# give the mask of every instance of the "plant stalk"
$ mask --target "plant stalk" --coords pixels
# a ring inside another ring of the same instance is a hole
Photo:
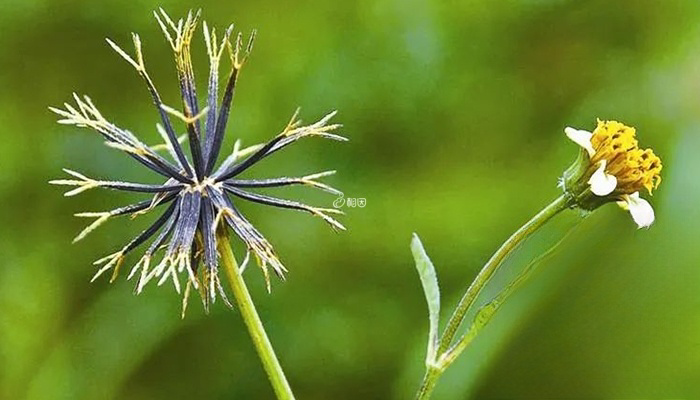
[[[540,263],[552,255],[558,247],[574,230],[578,223],[573,226],[551,247],[543,253],[531,260],[514,280],[509,283],[492,299],[478,309],[471,324],[463,335],[459,338],[455,344],[451,347],[440,357],[439,366],[443,370],[449,367],[479,333],[482,328],[487,325],[500,308],[515,291],[520,286],[526,281]]]
[[[263,326],[234,256],[227,235],[220,234],[217,241],[222,263],[239,309],[261,361],[270,381],[277,398],[286,400],[295,399],[292,391]]]
[[[440,376],[466,346],[459,346],[456,352],[450,347],[459,328],[466,318],[467,313],[482,290],[507,257],[524,241],[553,217],[571,205],[571,198],[564,193],[543,209],[508,238],[486,263],[464,294],[450,318],[439,343],[436,355],[436,366],[429,366],[420,389],[417,395],[417,399],[428,399]],[[475,332],[468,331],[459,343],[469,343],[475,334]]]
[[[434,388],[437,382],[437,379],[442,372],[438,367],[428,366],[420,388],[417,395],[417,399],[428,399]]]

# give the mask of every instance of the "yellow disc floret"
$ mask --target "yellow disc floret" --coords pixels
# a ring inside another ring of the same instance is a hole
[[[660,158],[650,149],[640,149],[635,135],[635,129],[616,121],[604,121],[598,120],[597,126],[593,133],[590,141],[596,153],[591,157],[591,165],[596,166],[602,159],[606,161],[606,172],[617,177],[617,184],[616,193],[621,194],[631,194],[645,187],[650,194],[659,186],[661,179],[660,173],[662,166]]]

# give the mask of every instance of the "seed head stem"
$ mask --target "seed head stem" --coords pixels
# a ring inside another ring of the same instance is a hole
[[[267,375],[278,399],[293,400],[294,396],[269,339],[266,333],[241,273],[230,246],[228,237],[224,233],[219,233],[217,242],[223,265],[237,304]]]

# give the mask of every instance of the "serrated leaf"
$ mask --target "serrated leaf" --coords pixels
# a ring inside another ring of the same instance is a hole
[[[423,288],[428,307],[429,315],[429,330],[428,343],[426,357],[426,363],[430,364],[434,362],[436,358],[436,352],[438,341],[438,333],[440,306],[440,296],[438,283],[435,269],[433,264],[426,253],[424,248],[417,234],[414,233],[411,243],[411,249]]]

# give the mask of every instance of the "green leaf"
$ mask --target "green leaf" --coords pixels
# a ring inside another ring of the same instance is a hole
[[[440,307],[440,296],[436,272],[433,264],[426,253],[418,235],[414,233],[411,243],[411,249],[415,262],[416,268],[419,274],[428,306],[429,316],[429,333],[426,357],[426,363],[431,364],[435,362],[436,358],[436,352],[438,341],[438,330]]]

